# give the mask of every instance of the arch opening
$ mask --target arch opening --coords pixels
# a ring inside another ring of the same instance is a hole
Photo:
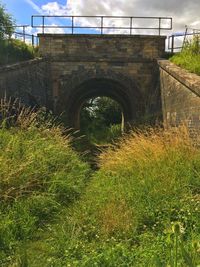
[[[119,108],[120,112],[120,116],[121,120],[117,127],[121,131],[124,127],[127,131],[131,125],[135,125],[144,112],[144,106],[143,93],[134,81],[120,73],[116,73],[111,71],[97,71],[92,70],[85,73],[80,73],[80,77],[76,75],[71,77],[61,77],[60,81],[59,94],[56,104],[56,110],[57,114],[62,114],[63,121],[67,127],[80,130],[84,128],[81,115],[86,105],[91,104],[91,101],[98,101],[94,99],[108,98],[110,101],[114,101]],[[110,125],[116,123],[111,121]]]
[[[137,89],[129,84],[124,83],[115,79],[101,77],[95,78],[97,77],[85,80],[74,87],[70,84],[63,82],[61,88],[62,92],[57,106],[61,109],[57,113],[65,113],[65,121],[68,126],[73,128],[80,129],[80,115],[81,109],[84,104],[87,100],[99,97],[108,97],[112,99],[118,103],[123,110],[124,120],[125,124],[130,123],[136,119],[141,111],[141,95]]]

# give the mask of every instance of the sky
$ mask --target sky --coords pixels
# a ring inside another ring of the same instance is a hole
[[[184,32],[185,24],[192,28],[200,29],[200,0],[123,0],[60,0],[56,1],[44,0],[0,0],[0,2],[4,3],[8,12],[13,15],[18,25],[26,24],[30,25],[31,21],[31,15],[72,15],[105,15],[114,16],[112,15],[121,16],[166,16],[173,17],[173,32]],[[54,19],[47,22],[50,25],[64,25],[70,21]],[[115,25],[120,25],[127,26],[129,22],[124,20],[122,21],[113,20],[107,24],[108,26]],[[90,26],[93,23],[99,23],[99,21],[94,21],[87,19],[80,20],[76,22],[82,25]],[[152,23],[151,21],[145,21],[144,26]],[[136,21],[136,25],[143,26]],[[63,32],[62,28],[59,32]],[[41,22],[35,21],[39,24]]]

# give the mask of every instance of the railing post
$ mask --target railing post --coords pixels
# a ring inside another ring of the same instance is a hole
[[[101,36],[103,33],[103,18],[105,17],[101,16]]]
[[[134,18],[130,17],[130,35],[132,35],[132,23],[133,19]]]
[[[24,44],[26,40],[25,33],[25,26],[23,24],[23,40]]]
[[[74,32],[74,16],[72,16],[72,26],[71,24],[72,28],[72,35]]]
[[[44,35],[44,26],[45,18],[46,17],[42,16],[42,32]]]
[[[175,37],[172,33],[172,38],[171,49],[171,53],[174,53],[174,37]]]
[[[159,16],[159,37],[161,33],[161,18]]]
[[[32,33],[32,45],[34,48],[34,35]]]

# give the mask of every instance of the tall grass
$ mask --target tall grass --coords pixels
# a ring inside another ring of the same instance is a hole
[[[157,267],[168,266],[173,267],[184,266],[197,267],[200,263],[200,220],[200,149],[194,146],[186,129],[182,127],[165,130],[159,128],[134,131],[123,137],[121,141],[102,152],[99,158],[99,170],[93,174],[93,178],[88,183],[89,168],[70,147],[70,137],[63,136],[63,129],[48,121],[43,125],[41,117],[38,112],[26,111],[33,120],[26,120],[29,115],[23,116],[16,115],[4,104],[3,110],[7,110],[8,117],[4,114],[0,130],[0,194],[1,198],[0,213],[0,266],[29,266],[33,267],[42,266],[80,266],[84,267],[97,266],[115,267],[122,266],[147,267]],[[17,114],[23,113],[21,108]]]
[[[80,160],[78,155],[72,149],[70,143],[70,136],[65,135],[61,126],[56,126],[53,120],[47,120],[42,111],[34,111],[23,107],[17,102],[11,103],[2,100],[0,107],[1,120],[0,129],[0,266],[9,265],[12,257],[16,258],[18,248],[22,248],[27,241],[32,239],[36,232],[45,227],[45,225],[53,219],[63,206],[67,207],[77,199],[83,190],[89,174],[89,169],[88,165]]]
[[[62,222],[62,231],[60,227],[54,228],[54,237],[51,246],[55,253],[49,255],[49,260],[59,266],[96,266],[174,266],[197,266],[200,262],[199,248],[200,226],[199,220],[200,212],[200,151],[191,142],[186,129],[182,128],[165,131],[161,129],[152,129],[142,132],[132,133],[124,138],[121,143],[107,150],[100,155],[100,170],[96,172],[79,204],[73,207]]]
[[[21,61],[32,59],[36,56],[37,56],[37,48],[34,48],[30,45],[28,45],[23,42],[19,40],[9,39],[5,39],[7,40],[0,40],[0,66],[3,65],[14,63]]]

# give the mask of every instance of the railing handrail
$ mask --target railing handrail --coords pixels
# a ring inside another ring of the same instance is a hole
[[[31,36],[31,43],[33,47],[35,44],[38,45],[38,36],[37,36],[33,34],[26,33],[26,28],[31,26],[29,25],[25,24],[27,25],[20,25],[8,26],[5,28],[14,28],[15,30],[11,33],[17,35],[18,35],[23,37],[23,41],[26,42],[26,38],[28,37],[29,39]],[[22,32],[20,32],[16,30],[17,28],[20,29],[18,28],[22,28]],[[36,43],[35,41],[36,39]]]
[[[175,38],[182,37],[191,36],[200,35],[200,29],[190,29],[194,32],[187,33],[189,32],[181,33],[173,33],[169,36],[168,37],[168,50],[170,50],[173,54],[174,52],[174,50],[181,49],[183,48],[183,44],[182,46],[175,46],[174,41],[175,43]],[[184,45],[184,40],[183,43]],[[171,43],[171,47],[170,45]],[[195,32],[196,31],[198,32]]]
[[[158,30],[158,34],[160,35],[161,34],[161,30],[172,30],[172,18],[170,17],[160,17],[156,16],[156,17],[151,16],[147,17],[133,16],[80,16],[58,15],[32,15],[31,18],[31,24],[32,28],[42,28],[42,33],[45,33],[45,29],[54,29],[58,28],[63,29],[71,29],[71,34],[74,34],[74,30],[77,29],[95,29],[100,31],[100,34],[106,34],[104,30],[110,30],[108,29],[117,30],[129,30],[128,34],[132,35],[133,30]],[[158,26],[156,27],[134,27],[133,25],[134,19],[153,20],[157,20],[158,22]],[[95,18],[101,20],[99,21],[100,25],[90,26],[83,26],[79,24],[75,24],[75,19],[78,18]],[[71,20],[71,25],[51,25],[45,24],[45,18],[67,18]],[[124,27],[122,26],[104,26],[105,24],[105,19],[129,19],[129,26]],[[36,25],[34,19],[36,18],[41,18],[42,20],[40,25]],[[170,26],[162,26],[162,21],[164,20],[168,20],[170,24],[168,25]]]

